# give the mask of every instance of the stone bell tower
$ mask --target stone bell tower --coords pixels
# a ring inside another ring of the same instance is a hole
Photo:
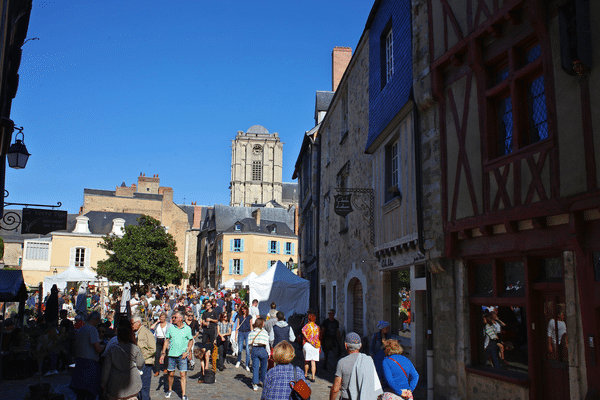
[[[232,160],[230,190],[230,206],[249,206],[253,204],[264,204],[272,200],[282,204],[282,156],[283,144],[280,140],[278,133],[269,133],[267,129],[259,125],[254,125],[246,132],[238,131],[236,137],[232,142]]]

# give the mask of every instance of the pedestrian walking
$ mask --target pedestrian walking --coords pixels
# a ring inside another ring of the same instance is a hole
[[[156,339],[150,330],[146,327],[142,325],[142,319],[138,314],[132,318],[132,328],[137,341],[137,345],[141,351],[144,359],[144,363],[141,369],[142,376],[141,374],[142,387],[140,393],[140,400],[150,400],[150,388],[153,365],[155,360],[156,346]]]
[[[186,380],[188,360],[192,358],[192,350],[194,342],[191,330],[184,322],[184,316],[182,311],[175,311],[173,318],[173,324],[168,328],[165,339],[165,343],[161,354],[160,363],[164,361],[167,348],[169,353],[168,358],[168,390],[165,396],[167,398],[171,398],[175,371],[176,367],[180,371],[182,394],[182,400],[188,400],[186,393]]]
[[[253,324],[254,329],[248,334],[248,341],[250,342],[253,371],[253,390],[257,392],[259,382],[264,384],[265,377],[267,371],[268,359],[270,351],[269,344],[269,338],[268,334],[264,328],[264,319],[259,316]]]
[[[291,389],[290,382],[302,379],[310,386],[306,378],[303,378],[302,368],[291,365],[291,363],[295,357],[295,351],[292,344],[284,340],[274,347],[273,358],[277,365],[267,372],[261,396],[261,400],[286,400],[290,399]]]
[[[109,399],[114,400],[132,399],[137,398],[138,394],[142,388],[142,379],[139,371],[144,365],[144,358],[139,347],[131,342],[131,329],[125,325],[119,325],[117,332],[118,343],[111,349],[105,357],[103,364],[102,377],[102,387]]]
[[[310,380],[314,383],[316,372],[316,364],[319,360],[321,347],[320,336],[320,328],[315,324],[316,316],[314,312],[310,311],[307,314],[308,323],[302,328],[303,342],[303,348],[305,363],[304,367],[305,373],[305,377],[308,378],[309,364],[311,368],[311,376]]]
[[[412,399],[412,393],[415,389],[419,379],[419,375],[411,361],[403,355],[402,357],[403,350],[402,346],[395,340],[386,340],[384,343],[384,350],[386,357],[383,362],[383,369],[387,386],[384,391],[382,400],[391,400]]]
[[[250,372],[250,353],[248,345],[248,336],[251,329],[251,318],[247,305],[243,304],[240,309],[240,313],[238,317],[239,322],[237,330],[237,337],[238,351],[237,362],[235,366],[237,368],[239,368],[242,358],[242,354],[245,350],[246,358],[246,370]]]
[[[217,333],[218,359],[217,368],[222,372],[225,368],[225,360],[227,353],[229,345],[229,337],[231,336],[232,330],[231,323],[227,319],[227,312],[223,312],[219,317],[219,321],[217,324]]]
[[[87,324],[78,329],[76,333],[73,349],[75,360],[75,366],[70,387],[77,394],[77,400],[94,400],[99,393],[101,373],[99,361],[99,355],[103,352],[104,347],[100,342],[98,334],[97,327],[101,320],[100,312],[91,312],[87,319]]]
[[[154,334],[156,342],[155,364],[154,367],[154,375],[158,376],[160,371],[164,370],[166,374],[166,365],[159,360],[163,350],[167,331],[170,325],[167,321],[167,317],[165,312],[161,312],[159,318],[150,328],[154,330]]]

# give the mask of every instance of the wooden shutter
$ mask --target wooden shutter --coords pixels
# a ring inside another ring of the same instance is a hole
[[[240,275],[243,275],[244,273],[244,261],[242,258],[240,261]]]
[[[245,251],[244,250],[244,239],[241,239],[241,252]]]
[[[91,249],[87,247],[85,249],[84,260],[84,264],[85,268],[90,268],[91,253]]]
[[[71,248],[70,249],[70,255],[69,266],[74,266],[75,264],[75,255],[76,249],[77,248],[73,247]]]
[[[233,252],[234,250],[234,239],[230,239],[230,252]]]
[[[277,254],[280,254],[280,243],[278,240],[276,243],[276,250]]]
[[[231,258],[229,261],[229,275],[233,275],[233,261]]]

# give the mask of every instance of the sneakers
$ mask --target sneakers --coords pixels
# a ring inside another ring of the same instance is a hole
[[[246,366],[246,371],[250,372],[251,370],[249,366]]]
[[[188,398],[185,394],[183,397],[182,395],[182,400],[188,400]]]
[[[256,391],[258,391],[258,385],[254,384],[253,386],[253,390]]]
[[[170,398],[173,392],[172,391],[168,391],[165,396],[165,398]]]
[[[239,368],[240,366],[240,362],[239,361],[235,364],[235,368]]]

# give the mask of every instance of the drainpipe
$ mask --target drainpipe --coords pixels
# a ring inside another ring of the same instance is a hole
[[[422,189],[423,185],[422,178],[421,139],[419,111],[414,96],[414,91],[411,89],[411,98],[413,102],[413,126],[415,161],[416,165],[415,167],[416,191],[418,247],[421,254],[426,255],[426,251],[423,245],[424,240],[423,225],[424,218]],[[426,282],[427,320],[427,346],[426,355],[427,359],[426,363],[427,367],[427,400],[433,400],[433,318],[433,314],[431,284],[431,274],[427,268]]]

